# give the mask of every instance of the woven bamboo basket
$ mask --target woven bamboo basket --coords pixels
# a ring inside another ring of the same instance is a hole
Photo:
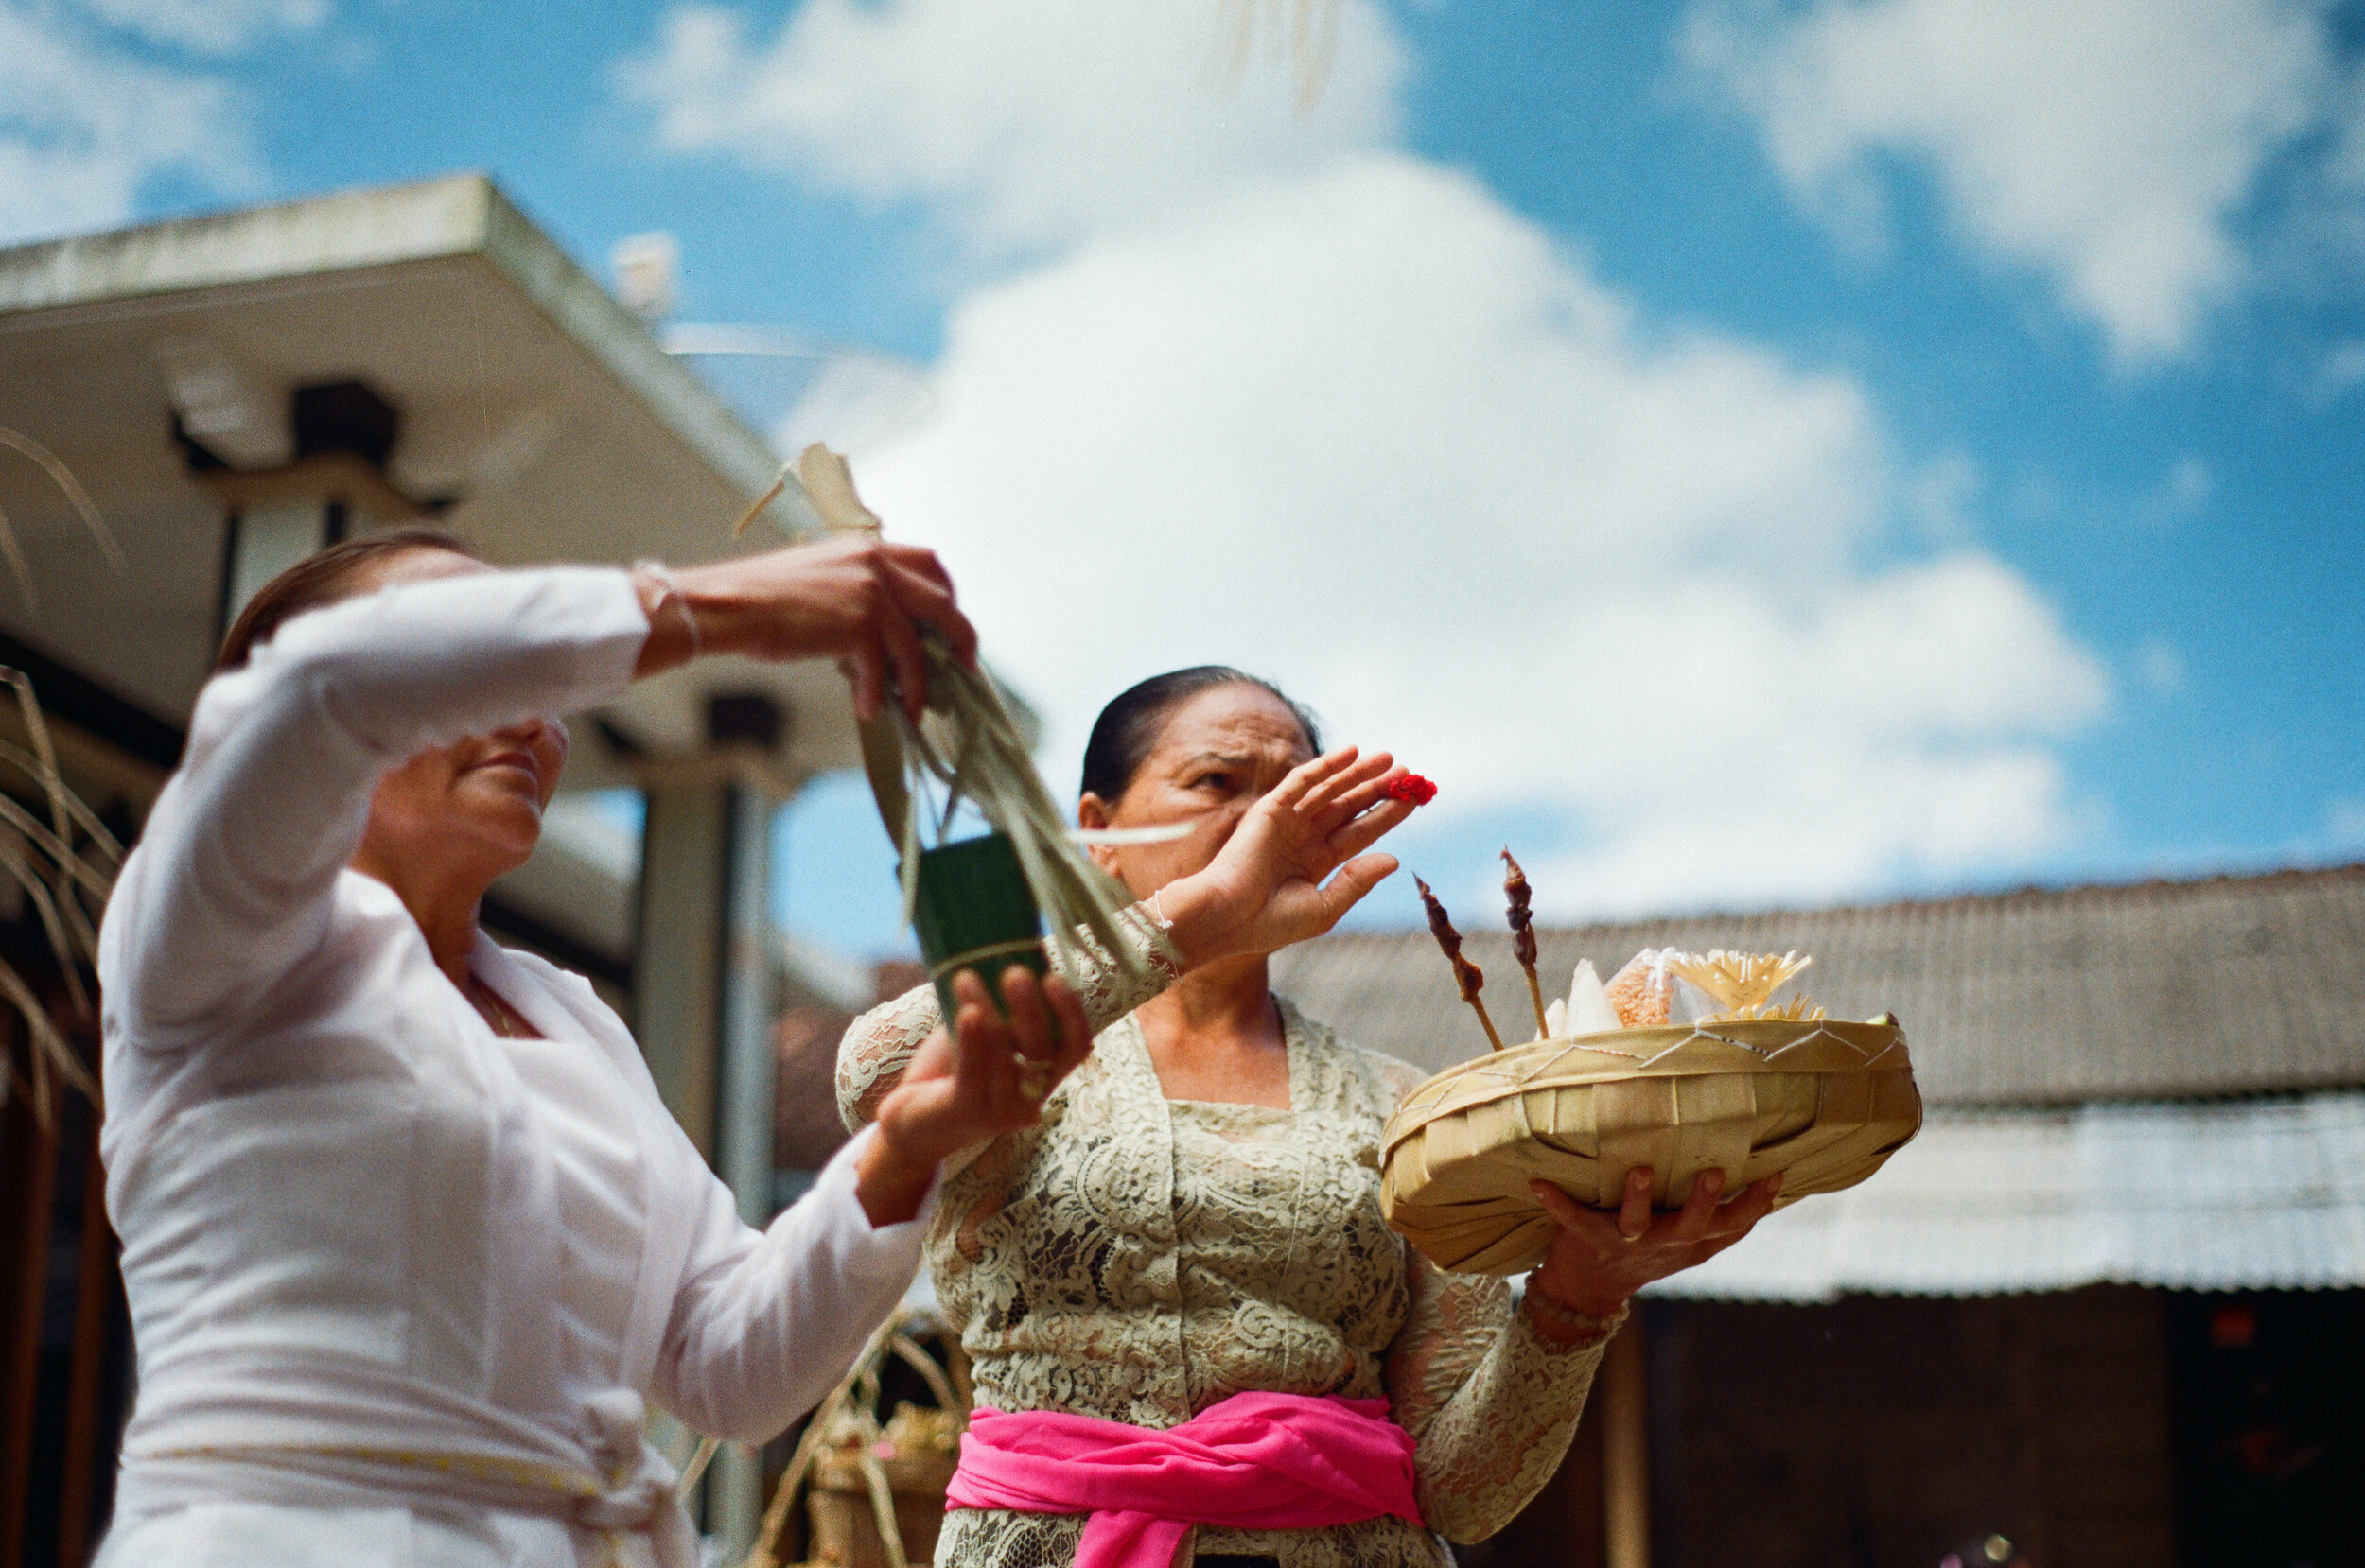
[[[856,1456],[847,1451],[824,1450],[814,1468],[807,1498],[810,1534],[809,1562],[837,1568],[892,1568],[893,1559],[877,1521],[877,1502]],[[958,1460],[955,1453],[885,1456],[878,1462],[892,1496],[893,1511],[906,1562],[913,1564],[932,1563],[945,1511],[945,1495]]]
[[[1590,1207],[1615,1208],[1632,1168],[1652,1168],[1656,1207],[1678,1208],[1706,1170],[1722,1170],[1730,1193],[1778,1171],[1784,1176],[1778,1206],[1862,1182],[1920,1128],[1921,1106],[1902,1032],[1894,1024],[1754,1019],[1744,1021],[1623,1029],[1509,1048],[1458,1066],[1414,1088],[1391,1121],[1384,1135],[1383,1209],[1393,1226],[1442,1269],[1508,1276],[1542,1263],[1554,1229],[1528,1185],[1547,1179]]]

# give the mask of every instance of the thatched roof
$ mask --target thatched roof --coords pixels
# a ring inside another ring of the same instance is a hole
[[[1904,1022],[1924,1098],[1934,1106],[2027,1106],[2365,1087],[2365,864],[2321,870],[2004,894],[1817,910],[1642,921],[1539,932],[1547,986],[1563,987],[1577,959],[1589,956],[1605,977],[1644,946],[1808,951],[1816,958],[1801,984],[1837,1017],[1893,1012]],[[1274,987],[1360,1043],[1439,1070],[1485,1048],[1427,932],[1337,935],[1278,955]],[[1461,918],[1506,1038],[1530,1016],[1506,933],[1467,912]]]

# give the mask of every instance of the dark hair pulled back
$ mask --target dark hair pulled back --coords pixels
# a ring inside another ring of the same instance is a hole
[[[1135,684],[1109,703],[1096,719],[1085,750],[1079,793],[1093,794],[1112,806],[1124,794],[1152,750],[1166,719],[1182,703],[1207,690],[1239,684],[1266,691],[1288,707],[1304,729],[1310,748],[1321,751],[1320,728],[1313,714],[1269,681],[1229,666],[1204,665],[1168,671]]]
[[[482,557],[475,546],[442,529],[422,525],[411,525],[372,531],[344,541],[301,560],[272,578],[248,601],[226,635],[214,668],[217,673],[242,669],[257,645],[270,639],[284,623],[304,612],[332,603],[351,595],[351,580],[364,567],[396,554],[421,549],[440,550],[481,561]]]

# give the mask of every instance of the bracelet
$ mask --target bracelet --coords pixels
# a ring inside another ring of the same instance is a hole
[[[1161,932],[1170,933],[1172,930],[1172,920],[1163,910],[1161,899],[1164,890],[1162,886],[1143,900],[1143,906]]]
[[[658,614],[669,601],[675,605],[687,628],[690,643],[689,660],[695,660],[701,653],[701,635],[697,620],[673,572],[660,562],[653,559],[643,559],[634,563],[633,571],[655,581],[659,590],[654,601],[643,599],[644,613],[654,626]]]
[[[1525,1298],[1538,1313],[1573,1336],[1570,1350],[1606,1339],[1624,1320],[1626,1310],[1623,1306],[1608,1316],[1596,1316],[1555,1300],[1548,1293],[1536,1288],[1531,1272]]]

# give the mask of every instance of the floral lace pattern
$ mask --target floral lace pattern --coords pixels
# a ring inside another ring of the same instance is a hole
[[[1390,1399],[1393,1417],[1415,1437],[1420,1503],[1430,1528],[1463,1541],[1492,1535],[1540,1490],[1563,1457],[1602,1351],[1601,1342],[1559,1351],[1538,1340],[1501,1280],[1440,1274],[1387,1228],[1378,1202],[1381,1127],[1418,1070],[1346,1043],[1282,1001],[1291,1107],[1165,1100],[1132,1009],[1144,1001],[1085,940],[1057,956],[1098,1033],[1094,1053],[1047,1100],[1041,1126],[985,1143],[949,1170],[927,1247],[938,1298],[962,1328],[980,1402],[1000,1409],[1058,1409],[1163,1430],[1243,1389]],[[1437,1537],[1391,1518],[1329,1528],[1270,1532],[1200,1529],[1199,1550],[1273,1555],[1287,1568],[1435,1568],[1451,1560]],[[859,1125],[940,1018],[932,988],[923,986],[856,1020],[840,1050],[838,1094],[849,1125]],[[1081,1517],[956,1509],[941,1535],[937,1561],[967,1568],[1048,1568],[1073,1560]],[[1148,915],[1130,911],[1123,928],[1169,981],[1180,962]]]

